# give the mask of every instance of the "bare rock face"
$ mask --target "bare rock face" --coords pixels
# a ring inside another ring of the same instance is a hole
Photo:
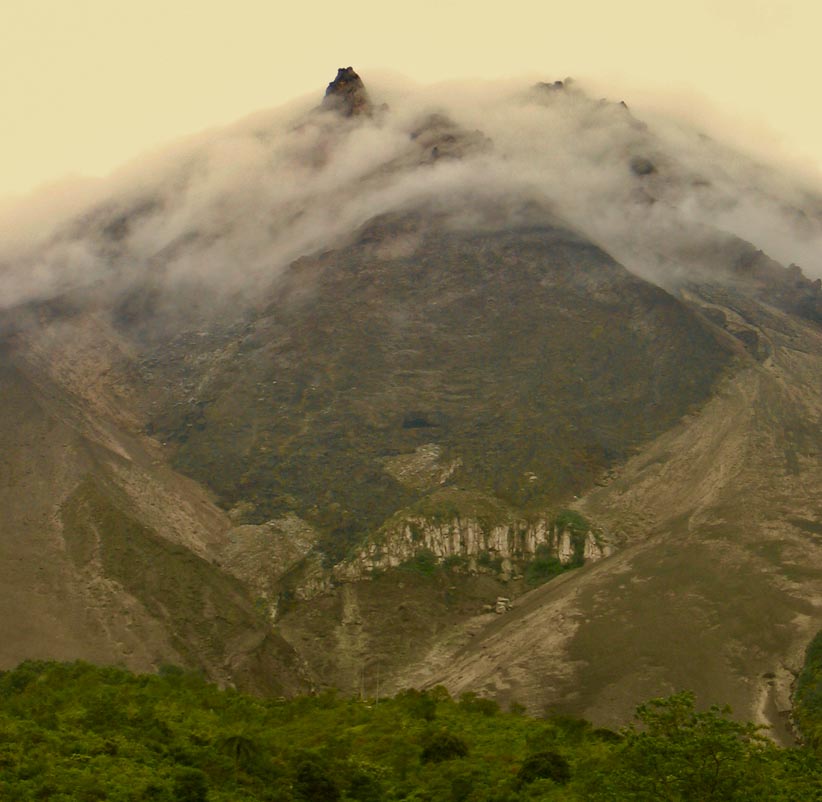
[[[352,581],[371,578],[374,572],[399,567],[424,550],[439,564],[455,558],[463,563],[468,572],[482,572],[484,564],[507,579],[522,572],[526,563],[542,551],[556,558],[564,565],[571,564],[577,555],[587,562],[595,562],[612,552],[603,532],[588,528],[580,529],[568,528],[560,521],[546,515],[534,520],[514,520],[488,525],[477,519],[456,516],[448,520],[436,520],[422,516],[399,516],[381,532],[378,538],[366,544],[349,559],[334,568],[335,580]]]
[[[372,105],[362,80],[351,66],[339,69],[336,78],[328,85],[322,104],[322,109],[335,111],[345,117],[364,115],[370,116],[372,112]]]

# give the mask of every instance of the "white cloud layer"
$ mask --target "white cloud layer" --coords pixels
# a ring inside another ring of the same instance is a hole
[[[453,213],[470,210],[472,200],[535,200],[550,207],[556,216],[606,249],[631,270],[664,283],[670,279],[683,249],[715,230],[733,233],[785,264],[797,262],[810,277],[822,276],[822,195],[791,170],[764,165],[674,121],[651,114],[646,124],[621,104],[596,100],[574,86],[536,91],[512,82],[424,87],[379,80],[368,89],[375,104],[389,104],[372,117],[353,120],[311,111],[312,100],[300,101],[283,110],[255,115],[229,128],[205,133],[135,161],[105,180],[62,184],[0,211],[0,307],[7,308],[111,277],[128,282],[149,272],[172,284],[182,281],[241,290],[273,279],[295,258],[339,243],[375,215],[432,203]],[[432,111],[446,115],[457,127],[444,132],[446,149],[435,159],[426,136],[410,137]],[[462,158],[445,158],[449,147],[459,150],[464,137]],[[485,148],[479,130],[494,144]]]

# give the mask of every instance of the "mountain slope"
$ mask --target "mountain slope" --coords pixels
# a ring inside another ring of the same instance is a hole
[[[148,670],[166,662],[200,666],[215,678],[252,688],[293,689],[304,687],[293,651],[268,630],[246,589],[214,563],[214,547],[228,523],[200,488],[162,465],[155,445],[128,426],[135,420],[126,406],[112,412],[117,399],[107,386],[117,368],[101,359],[100,347],[92,348],[90,362],[82,359],[89,320],[63,326],[62,335],[73,334],[70,360],[53,361],[55,351],[45,351],[62,384],[41,370],[42,342],[33,342],[22,332],[2,351],[2,397],[7,413],[0,424],[4,473],[0,546],[4,576],[0,610],[5,630],[0,656],[5,666],[33,657],[83,658]],[[75,379],[83,382],[82,398],[70,392]]]
[[[822,201],[814,192],[691,133],[673,137],[638,120],[624,105],[594,101],[567,81],[500,98],[401,96],[388,107],[349,70],[341,70],[321,106],[289,116],[263,115],[195,141],[114,180],[87,210],[0,250],[3,421],[0,634],[2,666],[30,656],[82,657],[146,670],[170,661],[199,669],[219,682],[281,693],[325,685],[376,690],[437,683],[580,713],[607,724],[624,720],[639,700],[684,687],[780,727],[800,653],[819,627],[820,409],[822,286],[782,255],[811,254],[822,236]]]
[[[614,557],[530,594],[509,616],[481,630],[445,669],[430,670],[428,682],[442,682],[453,691],[476,688],[562,710],[580,711],[603,723],[622,720],[628,699],[689,686],[706,702],[727,700],[741,716],[752,716],[774,728],[774,734],[785,739],[792,681],[801,667],[804,648],[819,626],[819,608],[822,597],[822,548],[818,528],[822,499],[822,481],[818,424],[822,407],[822,338],[818,329],[770,310],[764,321],[777,320],[781,330],[770,328],[762,319],[752,321],[772,349],[767,361],[738,371],[699,413],[692,415],[627,462],[612,480],[581,498],[577,507],[618,533],[623,545]]]
[[[171,388],[153,425],[157,434],[176,448],[175,465],[215,490],[225,506],[248,504],[247,520],[258,523],[289,510],[305,517],[326,534],[324,545],[336,563],[346,548],[442,483],[495,496],[515,507],[546,505],[576,493],[637,443],[667,428],[691,406],[702,401],[733,354],[732,342],[665,292],[632,276],[584,239],[560,228],[545,225],[479,232],[448,231],[403,218],[370,224],[349,247],[298,261],[284,276],[267,307],[235,339],[214,349],[164,346],[154,373]],[[414,485],[396,474],[397,460],[424,447],[435,447],[447,476]],[[176,388],[172,379],[182,374],[191,378]]]

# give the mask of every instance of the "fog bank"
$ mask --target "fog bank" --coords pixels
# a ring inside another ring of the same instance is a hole
[[[634,272],[665,284],[694,265],[678,266],[682,252],[713,232],[732,232],[784,264],[798,263],[809,277],[822,276],[822,198],[811,177],[759,161],[657,112],[641,117],[619,102],[602,99],[574,83],[504,82],[418,86],[392,78],[365,76],[371,113],[347,117],[333,110],[317,110],[319,97],[305,97],[282,109],[256,114],[227,128],[205,132],[133,161],[105,180],[63,183],[0,210],[0,307],[45,299],[110,277],[126,283],[151,275],[169,286],[203,284],[215,290],[245,291],[272,280],[297,257],[341,243],[373,216],[432,204],[450,215],[454,225],[472,225],[471,207],[481,198],[511,208],[534,201],[551,210],[555,217],[600,245]]]

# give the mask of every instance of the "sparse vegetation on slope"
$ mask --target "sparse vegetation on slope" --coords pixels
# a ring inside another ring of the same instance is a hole
[[[637,278],[589,242],[552,224],[477,233],[424,224],[411,215],[373,219],[349,246],[293,263],[266,306],[236,332],[172,340],[150,357],[158,398],[151,429],[172,445],[176,467],[213,489],[227,508],[245,505],[245,520],[253,524],[293,511],[319,529],[321,551],[334,563],[397,512],[419,504],[435,517],[451,515],[445,496],[426,500],[441,489],[459,488],[458,506],[470,496],[493,517],[496,506],[523,512],[548,506],[579,492],[639,444],[667,429],[694,405],[703,404],[731,359],[730,348],[675,297]],[[375,254],[374,243],[413,236],[415,251],[397,256]]]

